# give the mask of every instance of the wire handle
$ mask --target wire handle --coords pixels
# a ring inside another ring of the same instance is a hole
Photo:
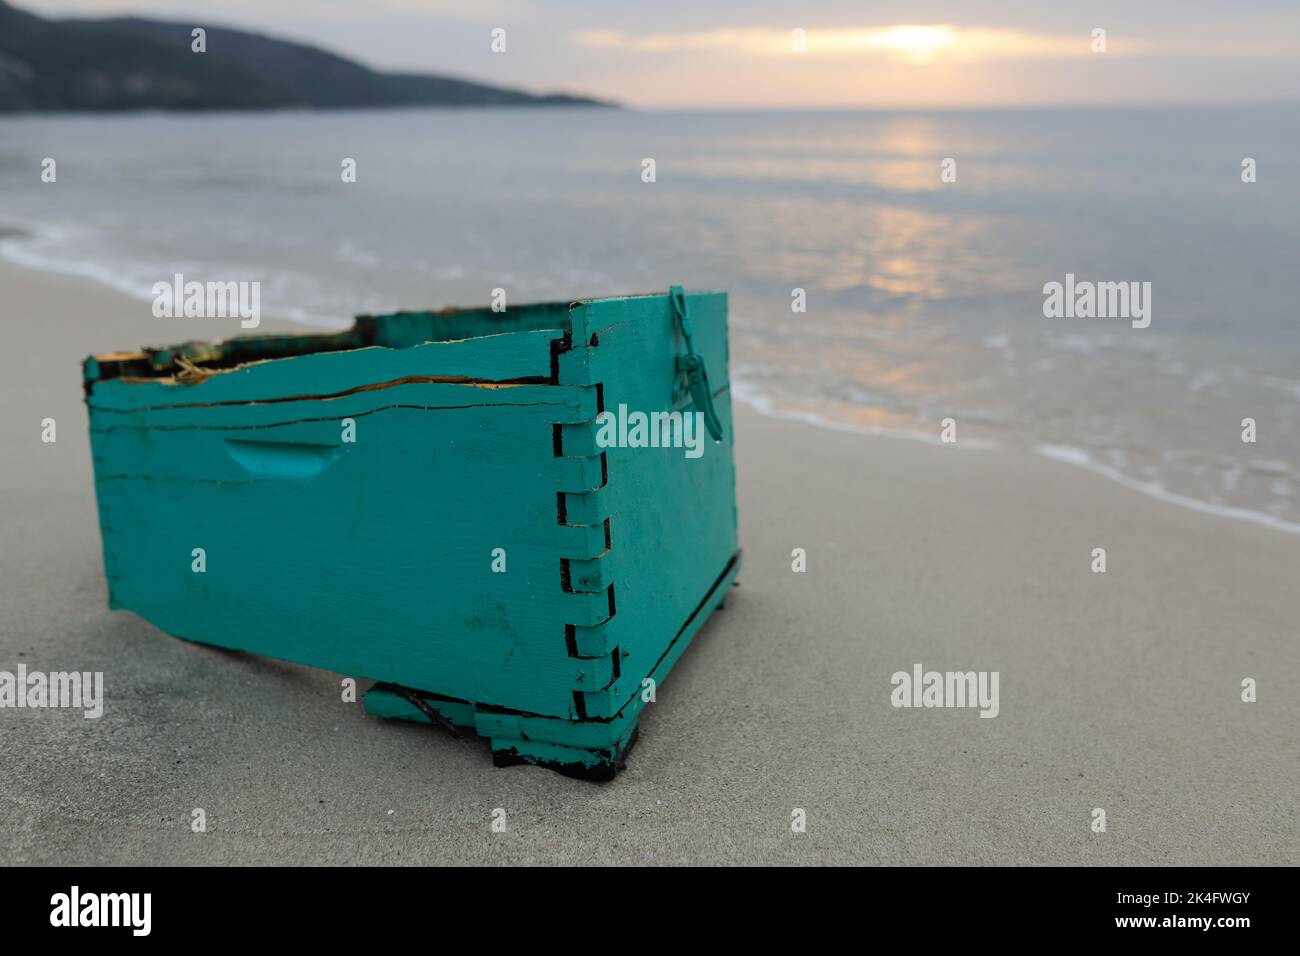
[[[669,299],[676,322],[682,333],[688,355],[676,357],[677,373],[686,375],[694,404],[703,414],[706,427],[714,441],[723,441],[723,429],[714,407],[706,369],[703,359],[694,350],[693,333],[684,292],[682,286],[670,286]]]

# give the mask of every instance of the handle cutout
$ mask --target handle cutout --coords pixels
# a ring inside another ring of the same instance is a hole
[[[253,476],[259,478],[287,480],[309,480],[320,474],[338,458],[342,446],[278,441],[264,441],[240,439],[227,439],[225,443],[226,449],[231,458]]]

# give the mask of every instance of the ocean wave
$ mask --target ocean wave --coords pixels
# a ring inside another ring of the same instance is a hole
[[[170,278],[176,272],[195,271],[191,268],[178,268],[174,262],[163,265],[136,263],[130,266],[82,257],[69,251],[79,242],[92,245],[96,237],[90,230],[44,223],[23,223],[0,226],[0,258],[24,268],[91,280],[136,300],[151,301],[155,298],[153,286],[162,277]],[[275,291],[290,287],[291,283],[278,282],[269,285],[272,296],[263,301],[262,316],[317,328],[345,328],[351,324],[351,318],[289,305],[275,298]]]
[[[1300,524],[1257,510],[1216,504],[1168,490],[1158,482],[1140,480],[1124,473],[1117,468],[1097,461],[1089,452],[1072,446],[1039,444],[1033,449],[1036,453],[1052,461],[1081,468],[1111,480],[1154,499],[1208,515],[1252,523],[1288,533],[1300,533]],[[847,422],[813,412],[782,407],[778,401],[746,383],[733,380],[732,393],[735,398],[766,417],[804,423],[828,430],[881,437],[904,439],[934,445],[943,444],[938,437],[930,433]],[[962,439],[955,447],[971,450],[994,450],[1000,447],[995,441]]]
[[[1034,449],[1037,453],[1051,460],[1081,468],[1102,476],[1155,499],[1206,514],[1254,523],[1289,533],[1300,533],[1300,523],[1287,521],[1270,514],[1250,509],[1215,504],[1170,491],[1158,482],[1140,480],[1127,475],[1113,467],[1096,461],[1089,452],[1070,446],[1040,444]]]
[[[801,422],[829,430],[882,437],[897,438],[920,442],[925,444],[950,446],[937,435],[914,430],[848,422],[809,411],[782,407],[778,402],[745,383],[733,379],[731,386],[732,396],[767,417],[778,419]],[[954,447],[969,451],[974,450],[986,451],[1000,447],[990,440],[964,438],[959,442],[950,443]]]

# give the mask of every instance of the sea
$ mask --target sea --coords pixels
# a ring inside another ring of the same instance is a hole
[[[311,326],[341,328],[357,313],[487,303],[497,287],[514,303],[664,290],[671,284],[729,292],[734,396],[765,413],[857,433],[941,443],[946,418],[955,454],[1029,451],[1187,508],[1300,534],[1300,105],[1252,108],[1064,109],[937,112],[672,112],[569,108],[32,116],[0,118],[0,256],[22,266],[88,277],[148,303],[159,280],[259,281],[263,313]],[[1046,288],[1072,281],[1136,283],[1149,291],[1146,318],[1046,315]],[[55,182],[41,179],[44,160],[54,159]]]

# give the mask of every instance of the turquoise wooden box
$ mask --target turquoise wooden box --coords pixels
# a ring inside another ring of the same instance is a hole
[[[379,682],[363,698],[369,713],[467,729],[489,739],[497,764],[528,762],[599,779],[613,776],[632,743],[641,709],[734,581],[738,566],[725,292],[672,293],[521,306],[362,316],[344,333],[257,336],[92,357],[83,366],[110,607],[131,610],[176,637],[296,661]],[[674,413],[655,417],[661,447],[639,447],[635,413]],[[686,445],[688,421],[705,430],[697,447]]]

